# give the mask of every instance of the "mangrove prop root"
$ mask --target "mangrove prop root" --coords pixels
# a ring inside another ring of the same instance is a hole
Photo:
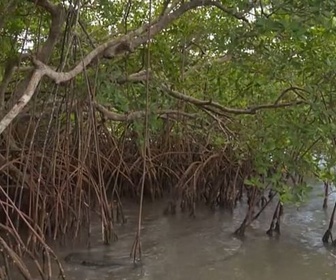
[[[334,243],[332,235],[332,233],[328,228],[322,238],[322,242],[325,244],[329,243],[329,238],[333,244]]]
[[[105,245],[109,245],[110,244],[109,241],[111,240],[113,242],[118,241],[118,236],[114,230],[113,228],[104,227],[103,229],[104,235],[105,236],[104,243]]]
[[[275,195],[273,194],[277,193],[271,189],[270,188],[268,195],[268,197],[271,201],[273,199]]]
[[[243,237],[245,234],[246,227],[250,224],[253,217],[254,210],[257,200],[257,193],[258,191],[256,187],[254,187],[251,192],[250,198],[249,205],[246,215],[242,223],[238,229],[234,232],[234,234],[240,237]]]
[[[329,189],[329,185],[327,181],[325,181],[324,184],[324,189],[325,193],[324,194],[323,209],[327,209],[328,205],[327,206],[328,202]]]
[[[183,198],[180,203],[180,208],[182,212],[185,212],[186,210],[186,202]]]
[[[142,256],[142,249],[140,237],[138,233],[137,233],[134,241],[130,255],[130,258],[132,258],[134,264],[141,260]]]
[[[243,197],[244,184],[242,182],[240,185],[239,192],[237,196],[237,200],[242,201]]]
[[[256,215],[252,218],[251,222],[252,222],[257,219],[258,219],[261,214],[272,200],[276,194],[276,193],[275,191],[266,203],[265,203]]]
[[[20,257],[9,247],[5,241],[5,240],[0,237],[0,242],[1,246],[6,252],[13,261],[21,273],[23,277],[27,280],[33,280],[33,278],[30,274],[29,270],[28,269],[22,261]]]
[[[3,265],[0,269],[0,279],[6,279],[11,280],[13,279],[11,275],[11,270],[10,268],[8,259],[6,254],[2,249],[2,254],[4,262],[4,267]]]
[[[283,204],[280,204],[280,206],[278,216],[279,221],[280,219],[280,217],[283,216],[284,210]]]
[[[121,203],[122,202],[118,202],[117,207],[117,222],[123,224],[127,223],[127,218],[126,218],[124,213],[123,211],[123,207]]]
[[[280,217],[280,199],[279,201],[274,212],[271,223],[269,228],[266,232],[267,235],[272,236],[273,236],[273,232],[276,231],[276,223],[278,224],[278,228],[277,230],[280,231],[280,226],[278,217]]]
[[[195,218],[196,216],[196,202],[194,201],[190,210],[189,216],[192,218]]]
[[[265,207],[265,206],[267,203],[268,202],[266,197],[264,196],[262,196],[261,199],[261,208]]]
[[[6,271],[6,268],[2,266],[1,268],[0,266],[0,279],[2,280],[6,280],[4,279],[8,280],[12,280],[12,278],[8,276],[6,275],[8,275]]]
[[[332,235],[332,230],[333,226],[334,218],[336,207],[336,201],[335,203],[330,220],[328,228],[324,235],[323,234],[322,241],[324,244],[329,243],[329,238],[333,244],[334,243]]]
[[[279,236],[280,234],[280,219],[283,214],[283,206],[280,202],[279,210],[277,214],[277,219],[276,224],[274,230]]]
[[[176,213],[176,202],[172,201],[171,202],[170,201],[165,209],[164,208],[163,214],[165,215],[172,214],[170,215],[175,215]]]
[[[75,230],[74,239],[82,226],[87,226],[87,247],[91,246],[92,214],[96,213],[103,221],[102,234],[105,240],[116,240],[117,236],[113,229],[114,222],[124,221],[124,216],[121,198],[128,197],[138,198],[140,193],[139,186],[135,184],[142,177],[141,165],[137,158],[143,159],[133,147],[135,136],[130,136],[129,132],[125,132],[125,138],[131,141],[119,141],[107,130],[108,124],[99,124],[98,136],[99,145],[86,145],[87,141],[80,141],[73,146],[68,143],[69,133],[74,132],[70,137],[71,141],[79,141],[76,127],[72,128],[72,122],[68,122],[69,128],[65,129],[63,134],[55,129],[55,135],[61,134],[56,142],[52,136],[43,168],[43,174],[38,174],[41,178],[39,194],[35,192],[35,183],[38,179],[34,177],[34,166],[27,165],[27,174],[32,174],[28,181],[23,180],[22,176],[2,174],[2,182],[10,181],[12,185],[23,185],[22,202],[10,193],[14,200],[14,204],[21,205],[20,211],[32,221],[30,213],[36,213],[31,209],[39,209],[43,210],[38,213],[36,222],[41,229],[41,239],[45,230],[51,238],[59,238],[65,245],[66,235]],[[181,145],[178,139],[171,139],[165,144],[167,137],[163,137],[163,143],[158,139],[151,141],[151,157],[153,174],[145,190],[145,194],[149,196],[155,193],[156,186],[160,186],[160,193],[173,193],[167,212],[175,214],[177,202],[181,201],[181,210],[187,214],[195,215],[196,203],[206,201],[208,205],[214,209],[220,205],[231,210],[235,203],[245,196],[244,180],[250,172],[252,163],[247,159],[241,167],[237,162],[235,153],[229,145],[224,151],[210,150],[204,154],[201,147],[206,139],[197,141],[192,137],[185,135]],[[243,234],[247,225],[254,213],[256,197],[254,198],[245,221],[237,231]],[[39,162],[40,158],[36,159],[34,155],[39,153],[39,146],[34,147],[34,151],[24,155],[26,162]],[[140,242],[137,238],[132,249],[132,256],[140,254],[141,250]],[[38,254],[41,248],[31,240],[28,247]],[[92,132],[89,128],[87,131],[80,131],[85,139],[92,139]],[[74,112],[78,118],[76,126],[82,127],[81,120],[82,111]],[[98,160],[95,155],[99,153],[103,174],[99,175]],[[259,196],[251,187],[250,196]],[[111,199],[105,198],[113,187]],[[49,263],[47,255],[43,255],[45,263]],[[42,267],[48,273],[48,264]],[[91,120],[90,125],[95,126],[94,122],[99,120]],[[238,174],[234,183],[232,180],[235,174]],[[102,185],[99,178],[107,182]],[[61,151],[52,155],[53,150]],[[197,178],[194,172],[197,166]],[[20,215],[20,226],[23,220]],[[188,169],[189,165],[196,167]],[[4,217],[11,222],[10,217]],[[24,275],[25,270],[21,267]]]
[[[242,223],[238,229],[234,232],[234,236],[235,235],[239,237],[243,237],[245,234],[245,230],[247,226],[247,217],[245,217]]]

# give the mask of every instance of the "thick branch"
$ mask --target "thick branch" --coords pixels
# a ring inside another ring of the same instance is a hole
[[[105,58],[113,58],[127,51],[132,51],[137,47],[148,40],[148,31],[149,25],[147,24],[117,39],[112,39],[102,44],[92,51],[72,70],[68,72],[57,72],[46,65],[38,57],[34,60],[34,64],[46,74],[50,78],[54,80],[56,84],[68,81],[79,74],[97,57],[103,54]],[[150,30],[151,38],[153,37],[165,28],[172,22],[190,10],[202,6],[208,6],[215,5],[216,2],[209,0],[195,0],[182,4],[179,8],[167,15],[163,16],[159,19],[154,20]]]
[[[57,42],[62,30],[62,26],[65,18],[65,11],[64,7],[60,4],[61,5],[56,5],[46,0],[28,0],[38,6],[39,6],[49,12],[51,16],[51,26],[49,32],[48,37],[45,43],[42,48],[38,51],[37,55],[37,59],[47,64],[52,54],[52,50]]]
[[[7,62],[7,65],[5,69],[3,78],[0,85],[0,108],[1,112],[4,108],[5,102],[5,92],[15,71],[15,62],[11,59],[10,58]]]
[[[52,79],[58,84],[59,83],[65,82],[73,78],[83,71],[95,58],[103,54],[104,58],[113,58],[128,51],[132,51],[139,46],[148,40],[148,28],[150,28],[150,37],[152,38],[177,19],[189,10],[202,6],[218,6],[218,2],[210,0],[194,0],[183,4],[176,10],[153,21],[152,27],[147,24],[116,39],[114,38],[102,44],[89,53],[73,70],[65,73],[58,73],[42,62],[38,56],[34,61],[35,65],[44,70],[46,75]],[[39,0],[43,3],[47,1]]]
[[[218,6],[218,2],[211,0],[192,0],[194,1],[185,2],[178,8],[176,10],[162,16],[159,20],[155,20],[150,28],[150,34],[151,38],[160,32],[165,28],[171,23],[182,16],[185,13],[190,10],[200,7],[214,6]],[[144,43],[148,40],[148,25],[135,31],[135,34],[139,34],[139,37],[132,41],[132,48],[134,49]]]
[[[147,79],[147,70],[142,70],[142,71],[135,73],[131,74],[128,76],[124,76],[117,79],[113,79],[113,77],[111,78],[111,82],[116,82],[119,84],[124,84],[128,82],[137,83],[141,82],[145,82]],[[153,75],[150,69],[148,69],[149,80],[150,79],[151,79]]]
[[[163,5],[162,10],[160,14],[160,16],[163,16],[168,10],[169,12],[169,5],[171,1],[169,0],[165,0],[164,4]]]
[[[29,56],[24,54],[17,58],[8,58],[6,63],[7,63],[3,77],[3,78],[0,85],[0,109],[2,112],[5,106],[5,100],[6,90],[15,72],[15,71],[20,68],[16,66],[19,65],[21,61],[29,57]],[[29,70],[34,70],[31,66]],[[22,66],[20,69],[22,70]]]
[[[3,14],[4,15],[0,17],[0,32],[1,32],[5,24],[6,15],[8,17],[15,8],[16,6],[16,1],[14,0],[10,0],[4,7],[2,12]]]
[[[145,24],[141,27],[131,32],[116,39],[114,38],[102,44],[88,54],[74,69],[69,72],[63,73],[58,73],[46,65],[51,55],[53,49],[60,35],[62,25],[64,21],[64,8],[60,5],[56,6],[47,0],[30,0],[46,10],[51,14],[52,20],[51,26],[48,38],[46,42],[34,60],[34,63],[37,67],[19,86],[14,96],[23,95],[20,99],[5,117],[0,121],[0,135],[4,130],[30,100],[41,78],[45,75],[54,80],[56,84],[70,80],[83,71],[92,61],[100,56],[107,58],[113,58],[116,56],[133,50],[148,40],[148,31],[151,39],[152,38],[174,21],[190,10],[200,7],[211,6],[215,6],[223,10],[223,8],[217,1],[209,0],[195,0],[182,3],[178,8],[171,10],[166,14],[160,16],[153,20],[151,25]]]
[[[210,101],[212,100],[206,101],[200,100],[195,98],[178,92],[170,89],[165,86],[161,86],[162,90],[166,92],[173,97],[195,105],[204,109],[209,110],[217,114],[222,114],[227,117],[228,113],[237,115],[244,114],[255,114],[261,110],[282,108],[300,105],[308,103],[303,100],[299,100],[291,102],[287,102],[279,103],[278,99],[275,103],[269,104],[262,104],[257,106],[249,107],[245,109],[241,109],[231,108],[223,106],[216,102]],[[103,106],[96,103],[95,106],[107,119],[117,121],[133,121],[137,119],[143,118],[145,115],[145,111],[132,112],[128,114],[120,114],[110,111]],[[165,114],[167,115],[169,114],[182,115],[193,118],[197,115],[194,114],[189,114],[185,112],[181,111],[171,110],[159,110],[155,112],[152,112],[159,115]],[[143,81],[143,75],[146,75],[146,70],[138,73],[133,74],[134,81]],[[131,80],[132,75],[128,76],[130,77],[124,80],[125,82]],[[289,90],[285,90],[286,93]]]
[[[49,60],[52,54],[52,52],[61,34],[62,26],[64,22],[65,16],[65,11],[62,5],[55,5],[50,2],[46,0],[30,0],[30,2],[34,2],[37,5],[47,10],[51,15],[51,26],[49,31],[49,35],[45,43],[42,47],[37,53],[36,58],[42,63],[48,63]],[[20,112],[30,100],[34,93],[36,88],[44,74],[43,71],[33,70],[18,86],[11,99],[8,103],[11,106],[20,95],[21,97],[1,121],[0,124],[0,135],[4,130],[11,122]]]
[[[250,5],[245,9],[245,11],[238,13],[231,9],[227,8],[220,3],[219,1],[215,1],[213,5],[226,13],[236,18],[237,19],[245,21],[246,23],[250,23],[249,22],[244,15],[247,12],[251,9],[253,8],[253,1],[250,1]]]
[[[64,9],[61,5],[57,6],[52,4],[47,1],[39,0],[41,1],[36,1],[36,4],[47,9],[51,15],[51,25],[48,38],[45,43],[36,55],[38,60],[44,63],[48,63],[49,60],[52,54],[52,51],[59,38],[61,34],[62,27],[64,20],[65,13]],[[8,102],[11,106],[19,96],[26,94],[28,88],[30,83],[33,76],[34,71],[32,71],[18,86],[10,101]],[[35,0],[30,0],[31,2],[35,2]]]
[[[53,16],[56,16],[58,11],[57,10],[57,5],[53,4],[50,2],[46,0],[27,0],[31,2],[32,2],[36,5],[41,7],[47,11]]]
[[[32,75],[29,83],[26,89],[24,94],[22,96],[13,107],[4,117],[1,121],[0,124],[0,134],[3,132],[12,121],[23,109],[28,102],[29,102],[33,95],[44,73],[39,70],[35,70]]]

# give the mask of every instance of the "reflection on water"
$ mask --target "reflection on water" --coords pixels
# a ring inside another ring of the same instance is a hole
[[[318,191],[314,192],[308,205],[300,207],[299,211],[294,207],[286,207],[281,228],[282,235],[278,238],[270,238],[264,234],[268,228],[275,207],[275,203],[266,210],[247,232],[246,240],[241,241],[233,237],[232,233],[239,224],[245,212],[244,207],[238,207],[233,216],[219,211],[214,213],[205,208],[198,208],[197,217],[193,219],[179,213],[175,216],[162,216],[163,203],[147,204],[145,208],[142,236],[143,260],[143,266],[134,268],[130,261],[118,268],[98,268],[72,264],[65,264],[66,271],[71,279],[123,279],[132,280],[151,279],[155,280],[204,279],[258,280],[269,279],[277,280],[290,279],[305,280],[336,279],[336,255],[322,246],[321,238],[327,226],[335,197],[330,199],[330,205],[327,213],[322,210],[323,199],[317,195],[324,191],[321,185]],[[127,205],[128,224],[116,227],[120,240],[109,247],[99,244],[100,233],[98,224],[93,231],[93,239],[97,239],[90,252],[98,258],[112,260],[129,255],[137,224],[137,205]],[[75,251],[85,251],[85,246],[73,248],[55,248],[61,256],[65,256],[69,253]]]

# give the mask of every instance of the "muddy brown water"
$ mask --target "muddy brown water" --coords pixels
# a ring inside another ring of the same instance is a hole
[[[329,199],[329,207],[327,211],[322,210],[323,199],[320,195],[324,193],[322,184],[316,186],[310,197],[309,202],[299,207],[291,206],[286,206],[281,227],[281,236],[277,238],[269,238],[265,233],[272,217],[276,201],[268,207],[258,220],[247,230],[245,240],[240,240],[233,237],[232,232],[240,225],[245,213],[246,205],[238,206],[233,215],[220,211],[212,212],[204,207],[197,207],[197,218],[189,218],[187,214],[178,213],[174,216],[163,216],[162,212],[165,205],[163,202],[147,203],[144,209],[144,217],[142,235],[143,264],[134,267],[128,257],[134,238],[137,225],[138,205],[128,203],[125,207],[126,215],[128,219],[127,224],[115,226],[120,240],[109,246],[104,246],[100,240],[101,236],[99,222],[92,227],[91,249],[87,251],[85,242],[75,244],[71,239],[65,241],[65,246],[53,246],[60,257],[64,259],[71,254],[75,254],[73,258],[64,262],[64,266],[68,279],[77,280],[115,279],[126,280],[176,280],[199,279],[264,280],[268,279],[279,280],[290,279],[303,280],[336,279],[336,253],[322,245],[321,238],[328,225],[330,215],[336,196],[332,194]],[[100,263],[112,265],[91,265]],[[82,260],[93,262],[81,263]]]

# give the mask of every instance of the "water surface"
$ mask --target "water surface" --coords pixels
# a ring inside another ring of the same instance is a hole
[[[265,233],[268,228],[276,205],[276,200],[246,232],[246,238],[242,241],[233,237],[232,233],[239,225],[244,217],[246,206],[239,206],[232,216],[222,211],[213,212],[204,207],[197,207],[197,218],[189,218],[187,214],[178,213],[174,216],[163,216],[162,212],[165,204],[161,202],[146,204],[144,211],[144,218],[142,236],[143,261],[141,266],[134,267],[130,261],[120,267],[93,267],[70,263],[64,263],[68,279],[81,280],[109,279],[142,280],[146,279],[161,280],[200,279],[263,280],[270,279],[277,280],[290,279],[303,280],[336,279],[336,253],[323,246],[321,239],[328,225],[331,211],[336,197],[332,195],[329,200],[329,207],[327,211],[322,210],[323,199],[320,195],[324,193],[322,185],[316,187],[308,203],[299,208],[286,206],[281,227],[281,236],[277,238],[269,238]],[[68,239],[66,247],[56,247],[58,254],[63,257],[72,252],[87,254],[101,260],[117,260],[128,256],[134,239],[137,225],[138,205],[129,204],[125,206],[128,223],[122,226],[118,225],[116,229],[120,240],[110,246],[103,246],[100,241],[101,234],[98,222],[93,228],[92,235],[92,246],[88,254],[84,244],[70,246],[73,242]]]

